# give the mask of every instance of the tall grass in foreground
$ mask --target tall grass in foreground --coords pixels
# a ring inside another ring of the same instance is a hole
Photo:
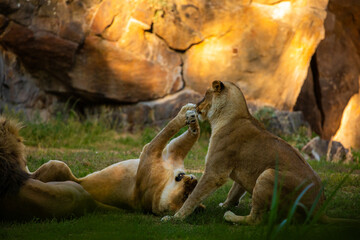
[[[347,174],[343,178],[322,204],[316,213],[315,210],[324,191],[325,183],[317,195],[310,209],[306,209],[308,208],[300,202],[305,193],[315,184],[311,183],[304,188],[299,194],[291,206],[285,219],[280,219],[278,214],[279,210],[280,195],[281,189],[281,183],[279,186],[278,161],[277,162],[276,167],[274,184],[273,193],[269,216],[267,226],[266,239],[271,240],[280,238],[281,234],[286,234],[289,230],[291,224],[294,220],[296,210],[300,207],[302,208],[306,215],[306,218],[301,225],[301,227],[297,237],[301,240],[319,220],[325,213],[326,209],[330,202],[338,191],[341,188],[355,168],[354,168]],[[302,185],[297,187],[300,188],[304,186]],[[275,224],[280,221],[280,224]],[[359,224],[360,227],[360,221]]]

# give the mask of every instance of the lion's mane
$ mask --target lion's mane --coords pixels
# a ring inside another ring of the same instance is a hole
[[[16,121],[7,119],[4,117],[0,117],[0,199],[4,198],[7,194],[16,194],[19,190],[26,180],[30,178],[30,174],[25,171],[21,167],[20,163],[24,162],[25,165],[25,159],[24,146],[22,142],[22,139],[19,135],[20,124]]]

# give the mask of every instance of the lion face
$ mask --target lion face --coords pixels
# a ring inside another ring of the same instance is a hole
[[[213,114],[215,109],[219,108],[220,106],[218,105],[223,105],[224,103],[223,98],[220,96],[224,94],[225,85],[220,81],[214,81],[212,84],[212,88],[208,89],[206,92],[205,96],[196,106],[196,110],[198,114],[199,119],[202,121],[209,120]]]
[[[170,208],[169,210],[175,212],[180,209],[188,197],[194,189],[197,184],[197,179],[192,175],[186,175],[183,172],[178,174],[175,177],[175,184],[176,184],[173,190],[169,206]]]

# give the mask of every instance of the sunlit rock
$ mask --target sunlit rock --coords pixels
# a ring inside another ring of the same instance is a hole
[[[133,51],[126,50],[126,48],[121,48],[117,43],[109,41],[94,36],[92,37],[87,37],[82,51],[76,58],[77,64],[69,74],[72,80],[71,86],[80,91],[81,95],[89,101],[100,101],[103,99],[126,103],[143,101],[155,99],[163,97],[172,92],[175,92],[183,87],[183,83],[181,77],[181,61],[180,57],[170,50],[161,42],[157,39],[153,39],[148,42],[144,42],[141,48],[137,48],[136,42],[129,42],[129,48],[134,47]],[[163,56],[158,59],[157,56]]]
[[[352,96],[359,92],[360,60],[360,1],[352,0],[329,0],[328,13],[325,22],[325,39],[321,41],[311,62],[311,69],[300,94],[295,109],[303,111],[306,119],[311,125],[314,131],[319,134],[322,138],[329,140],[334,136],[340,126],[340,122],[343,117],[344,110]]]
[[[340,127],[334,136],[334,140],[341,142],[347,149],[351,147],[356,149],[360,149],[360,97],[359,93],[353,96],[346,107],[342,116]]]
[[[319,42],[324,36],[323,22],[325,18],[327,1],[320,1],[315,3],[300,1],[283,1],[274,3],[265,1],[254,1],[236,5],[231,1],[227,1],[228,4],[220,5],[212,1],[200,2],[195,7],[200,13],[197,17],[197,21],[201,26],[191,22],[181,21],[182,29],[191,29],[192,35],[188,37],[188,41],[183,40],[180,48],[177,40],[172,45],[172,39],[177,39],[169,32],[163,37],[171,47],[182,49],[190,47],[185,53],[184,72],[184,78],[188,85],[202,94],[213,80],[218,79],[237,82],[249,100],[254,100],[283,109],[292,109],[306,77],[310,60]],[[183,16],[180,11],[185,8],[183,4],[176,8],[175,15]],[[171,15],[173,12],[165,12],[164,16]],[[195,33],[200,38],[194,40]],[[157,21],[153,28],[157,29]],[[182,34],[181,39],[188,35]],[[202,30],[195,30],[199,26]],[[199,43],[195,44],[200,39]]]
[[[305,79],[310,60],[319,42],[324,36],[323,22],[326,15],[327,0],[293,0],[289,1],[269,0],[201,0],[197,1],[183,0],[156,1],[146,0],[71,0],[31,1],[17,0],[15,1],[0,1],[0,39],[1,51],[9,51],[15,53],[24,68],[38,81],[39,87],[46,92],[66,99],[70,96],[81,99],[84,103],[110,103],[131,104],[160,99],[191,89],[202,95],[211,82],[216,79],[236,82],[243,90],[248,100],[265,104],[284,110],[292,110]]]

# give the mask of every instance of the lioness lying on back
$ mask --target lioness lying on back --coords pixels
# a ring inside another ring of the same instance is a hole
[[[65,163],[58,161],[50,161],[39,168],[33,175],[33,177],[44,182],[70,180],[80,184],[96,201],[108,205],[121,208],[139,209],[158,214],[162,214],[166,212],[175,212],[180,208],[197,183],[197,180],[191,175],[186,175],[184,171],[184,159],[189,151],[197,140],[199,136],[200,130],[196,116],[194,104],[188,104],[183,107],[175,118],[170,121],[167,125],[149,144],[145,145],[139,159],[134,159],[120,162],[112,165],[100,171],[92,173],[85,177],[79,179],[74,176],[69,168]],[[187,125],[189,126],[187,131],[167,144],[170,139],[183,127]]]
[[[301,199],[301,204],[310,209],[321,189],[322,185],[319,177],[296,149],[281,139],[265,130],[259,122],[251,116],[248,110],[245,99],[240,89],[232,83],[228,82],[213,81],[212,88],[207,91],[203,100],[197,104],[197,110],[200,120],[209,120],[212,130],[206,161],[205,171],[195,189],[174,217],[182,219],[192,213],[195,207],[230,178],[235,181],[224,204],[226,206],[237,204],[241,195],[246,191],[252,194],[252,208],[249,216],[237,216],[230,212],[226,213],[224,217],[228,221],[252,224],[260,223],[264,215],[269,208],[273,192],[276,166],[278,163],[278,178],[281,189],[280,199],[285,201],[280,202],[280,208],[288,207],[287,203],[292,203],[302,190],[307,186],[311,186]],[[321,193],[317,208],[323,203],[325,196]]]

